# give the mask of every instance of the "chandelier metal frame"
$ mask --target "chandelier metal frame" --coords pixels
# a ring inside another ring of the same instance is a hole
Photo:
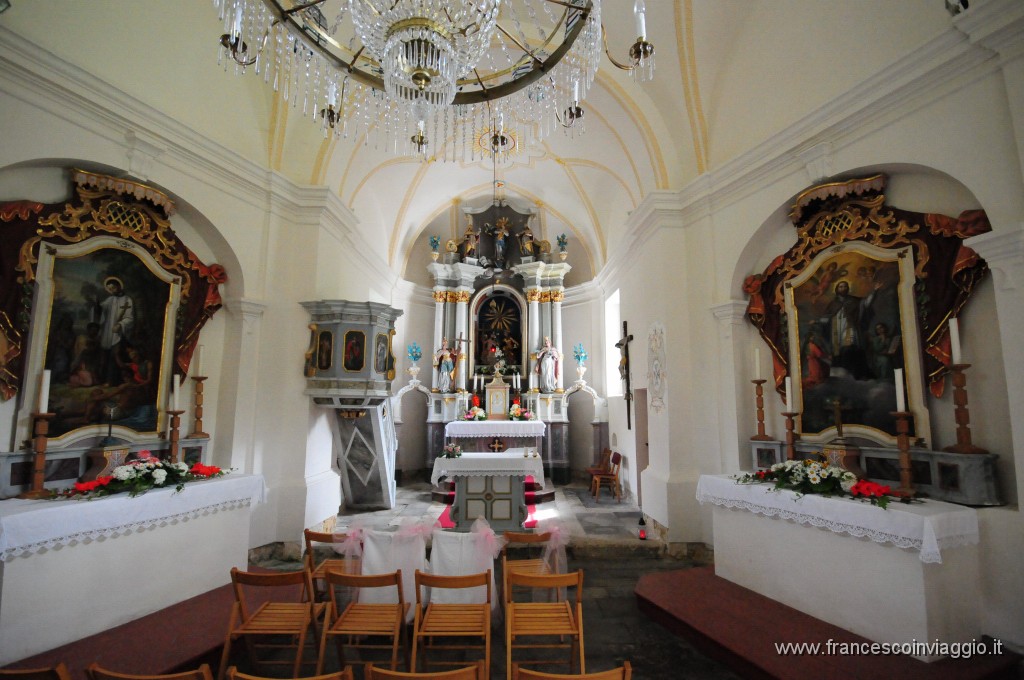
[[[468,161],[520,151],[560,127],[569,127],[583,118],[580,103],[594,81],[602,49],[607,52],[600,16],[601,0],[524,0],[532,15],[538,14],[531,4],[537,4],[553,22],[528,38],[514,9],[510,10],[515,27],[505,27],[505,15],[495,16],[499,3],[507,6],[516,0],[466,0],[461,7],[466,15],[476,11],[484,22],[491,21],[490,51],[504,57],[505,63],[489,71],[476,64],[457,64],[464,76],[439,95],[431,79],[445,76],[433,68],[409,66],[407,83],[395,88],[393,77],[386,77],[381,53],[373,54],[367,44],[405,32],[411,36],[404,45],[407,55],[421,55],[428,42],[453,39],[452,30],[427,17],[370,26],[370,19],[405,2],[396,0],[377,8],[372,0],[343,0],[332,24],[328,22],[322,10],[329,0],[213,0],[223,25],[219,62],[241,74],[258,73],[306,116],[321,122],[324,134],[345,137],[365,134],[364,142],[400,154],[415,154],[436,160]],[[641,34],[632,52],[644,46],[640,54],[653,55],[653,48]],[[336,35],[343,23],[353,28],[347,44]],[[494,146],[491,137],[508,135],[515,143]],[[632,55],[633,67],[611,60],[616,67],[635,71],[638,59]],[[420,46],[410,27],[426,38]],[[382,34],[368,38],[362,28]],[[455,89],[449,104],[442,101]],[[450,56],[449,44],[441,46]]]

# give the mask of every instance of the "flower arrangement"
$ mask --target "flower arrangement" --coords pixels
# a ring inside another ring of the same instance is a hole
[[[450,443],[445,445],[442,451],[442,457],[447,458],[456,458],[461,457],[462,453],[461,447],[458,444]]]
[[[811,494],[861,497],[884,509],[888,505],[891,491],[889,487],[865,480],[858,480],[855,474],[847,470],[811,459],[804,460],[790,460],[772,465],[770,469],[745,474],[738,478],[738,483],[774,483],[774,489],[787,489],[795,491],[800,495]]]
[[[478,406],[473,406],[466,413],[463,418],[465,421],[481,421],[487,419],[487,412]]]
[[[495,359],[494,370],[495,375],[504,374],[507,367],[507,363],[504,357],[504,352],[500,349],[496,349],[494,352]]]
[[[578,365],[582,365],[587,359],[588,355],[582,343],[579,343],[573,347],[573,356],[575,360]]]
[[[534,420],[535,416],[532,412],[522,407],[518,404],[514,404],[509,411],[509,415],[510,419],[518,421],[521,420]]]
[[[438,235],[434,235],[429,237],[429,244],[432,252],[438,252],[440,244],[440,239]]]
[[[60,494],[61,497],[72,498],[81,497],[90,498],[127,492],[132,497],[142,494],[153,488],[175,487],[176,491],[181,491],[187,482],[222,476],[227,473],[218,467],[195,463],[191,467],[185,462],[172,463],[155,458],[149,451],[139,451],[140,458],[114,468],[111,475],[84,482],[77,482],[72,488]]]
[[[408,357],[412,363],[418,362],[422,357],[422,349],[417,342],[413,342],[412,344],[407,346],[407,353]]]

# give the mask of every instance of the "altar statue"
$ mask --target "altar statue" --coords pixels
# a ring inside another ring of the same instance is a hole
[[[468,217],[468,221],[465,233],[462,241],[464,258],[476,257],[477,251],[478,235],[475,233],[471,217]]]
[[[560,355],[557,349],[551,346],[550,338],[545,337],[544,341],[544,345],[537,353],[537,363],[535,370],[539,375],[539,384],[541,393],[550,393],[554,392],[557,386],[557,378],[559,374],[559,369]]]
[[[449,348],[447,339],[444,338],[440,349],[435,353],[433,365],[437,368],[437,375],[436,386],[439,392],[444,393],[448,393],[452,392],[454,387],[455,369],[458,357],[458,350]]]
[[[518,237],[520,242],[520,254],[525,257],[534,255],[534,244],[532,231],[530,230],[529,226],[524,226],[523,230],[519,233]]]

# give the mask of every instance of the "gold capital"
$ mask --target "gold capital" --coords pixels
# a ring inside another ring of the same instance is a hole
[[[433,291],[433,297],[434,301],[438,303],[442,303],[446,301],[447,297],[447,292],[442,290],[443,291]]]

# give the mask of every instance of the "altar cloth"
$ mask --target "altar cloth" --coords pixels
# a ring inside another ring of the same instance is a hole
[[[265,502],[267,488],[261,475],[228,474],[222,477],[187,483],[179,493],[173,488],[154,489],[134,498],[125,493],[92,499],[40,500],[11,499],[0,501],[0,561],[5,562],[17,557],[78,542],[116,536],[144,528],[182,521],[219,510],[253,506]]]
[[[907,505],[894,500],[885,509],[848,497],[827,497],[813,494],[801,495],[789,490],[776,490],[772,484],[739,484],[735,477],[726,475],[702,475],[698,481],[696,497],[701,504],[707,503],[732,508],[740,508],[756,514],[789,520],[859,537],[866,537],[877,543],[890,543],[899,547],[918,551],[920,560],[925,563],[942,563],[941,551],[958,546],[979,544],[978,513],[972,508],[936,501],[926,500]]]
[[[487,420],[483,421],[452,421],[445,425],[445,438],[460,437],[474,438],[497,437],[540,437],[544,436],[546,428],[545,422],[540,420],[523,421],[505,420]]]
[[[532,475],[539,486],[543,489],[543,459],[538,455],[522,455],[535,449],[514,448],[501,453],[468,452],[457,458],[449,458],[439,457],[435,459],[430,483],[436,486],[442,477],[475,476],[499,476],[522,477]]]

